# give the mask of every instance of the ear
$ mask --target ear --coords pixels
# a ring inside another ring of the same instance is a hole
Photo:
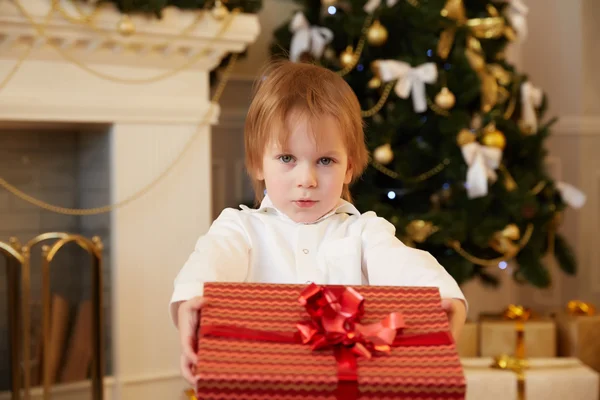
[[[353,169],[350,163],[348,163],[348,165],[344,180],[344,184],[349,185],[352,180],[353,174]]]
[[[255,170],[252,174],[254,178],[255,179],[259,181],[263,181],[264,179],[264,175],[262,169],[263,168]]]

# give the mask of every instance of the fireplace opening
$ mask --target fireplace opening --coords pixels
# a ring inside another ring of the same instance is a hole
[[[75,209],[103,206],[111,202],[110,183],[110,125],[99,124],[17,123],[3,122],[0,128],[0,176],[23,192],[48,204]],[[90,300],[92,296],[92,258],[86,251],[71,243],[59,250],[50,266],[50,286],[52,305],[50,324],[52,361],[49,369],[53,384],[69,383],[89,379],[92,360],[91,313]],[[89,239],[97,235],[103,244],[102,257],[102,311],[104,375],[112,374],[111,311],[111,230],[109,213],[81,216],[46,210],[21,199],[0,187],[0,241],[7,243],[14,237],[23,245],[46,232],[78,234]],[[42,244],[53,245],[57,240],[49,240],[31,247],[30,356],[31,387],[41,386],[42,324]],[[0,256],[0,356],[0,392],[12,390],[11,342],[9,332],[9,280],[7,258]]]

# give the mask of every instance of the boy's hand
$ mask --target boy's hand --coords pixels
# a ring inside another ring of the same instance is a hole
[[[456,299],[442,299],[442,307],[447,313],[450,325],[450,329],[455,342],[457,342],[459,338],[466,320],[466,309],[465,305],[462,300]]]
[[[205,304],[203,297],[196,297],[180,304],[178,311],[178,326],[180,334],[180,340],[182,348],[181,361],[180,363],[182,375],[190,384],[195,385],[197,379],[194,374],[198,358],[196,352],[200,310]]]

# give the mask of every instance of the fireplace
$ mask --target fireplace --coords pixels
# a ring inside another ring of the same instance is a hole
[[[113,31],[120,16],[109,8],[98,15],[98,26],[106,35],[90,32],[57,16],[48,23],[45,39],[41,39],[13,3],[3,1],[0,5],[0,33],[5,45],[0,62],[0,81],[17,64],[19,68],[0,94],[0,176],[26,193],[49,203],[63,207],[86,208],[120,203],[152,184],[151,190],[110,212],[87,216],[69,216],[42,210],[0,189],[0,241],[16,235],[23,243],[42,231],[67,231],[89,237],[99,235],[104,245],[105,378],[104,385],[107,398],[182,398],[186,384],[179,375],[179,346],[177,333],[168,316],[168,303],[172,289],[172,280],[192,249],[198,236],[206,231],[212,219],[211,164],[211,125],[219,123],[219,108],[215,107],[207,124],[201,123],[211,106],[209,74],[228,52],[240,52],[256,39],[259,29],[256,15],[238,14],[221,36],[217,35],[224,22],[205,17],[186,41],[176,42],[180,29],[194,19],[195,14],[168,9],[161,21],[135,17],[136,35],[121,37]],[[89,268],[77,268],[85,254],[76,248],[64,252],[52,279],[52,287],[68,301],[70,315],[88,296]],[[52,387],[52,399],[91,399],[89,383],[74,384],[57,384]],[[51,2],[46,0],[20,0],[36,22],[41,23]],[[39,249],[32,254],[32,318],[36,317],[37,279],[34,272],[40,256]],[[199,58],[194,65],[175,74],[166,74],[193,58]],[[0,400],[10,399],[5,382],[0,380]],[[140,79],[162,75],[168,77],[147,83],[133,83]],[[171,48],[154,47],[158,39],[171,41]],[[5,335],[0,335],[0,358],[6,353]],[[21,65],[18,61],[30,45],[35,47]],[[120,48],[115,43],[134,43],[135,50]],[[51,45],[58,44],[71,58],[66,58]],[[41,391],[34,387],[31,398],[41,398]],[[116,79],[103,78],[87,70],[92,70]],[[69,59],[78,60],[88,68],[83,68]],[[209,48],[202,58],[196,56]]]
[[[88,208],[108,203],[110,198],[108,125],[17,123],[7,122],[0,126],[0,168],[5,179],[29,194],[53,204],[60,204],[65,207]],[[90,329],[81,329],[79,321],[89,319],[91,291],[91,268],[89,254],[76,246],[66,246],[57,255],[50,269],[50,291],[55,304],[51,316],[54,335],[52,342],[57,357],[53,375],[56,383],[86,380],[86,371],[77,370],[79,351],[91,351]],[[77,234],[91,238],[98,235],[102,243],[110,244],[110,219],[108,213],[84,217],[52,212],[33,205],[5,191],[0,198],[0,240],[8,244],[13,237],[24,244],[43,234],[52,232]],[[42,311],[42,244],[52,244],[51,240],[31,248],[30,345],[30,364],[31,386],[41,385]],[[112,375],[110,292],[110,245],[103,245],[103,345],[104,372]],[[8,363],[11,346],[7,335],[1,335],[0,345],[0,391],[10,391],[11,385],[10,378],[12,374]],[[0,283],[0,309],[8,310],[8,275]],[[0,331],[9,332],[8,313],[3,312],[0,321]],[[0,260],[0,274],[8,274],[6,257]]]

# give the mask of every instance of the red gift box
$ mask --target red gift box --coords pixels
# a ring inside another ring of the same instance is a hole
[[[447,316],[442,307],[438,288],[363,286],[356,287],[238,283],[204,283],[204,296],[208,304],[202,311],[199,336],[196,393],[198,400],[282,399],[329,399],[333,400],[378,399],[464,399],[466,388],[465,378],[455,344],[450,335]]]

